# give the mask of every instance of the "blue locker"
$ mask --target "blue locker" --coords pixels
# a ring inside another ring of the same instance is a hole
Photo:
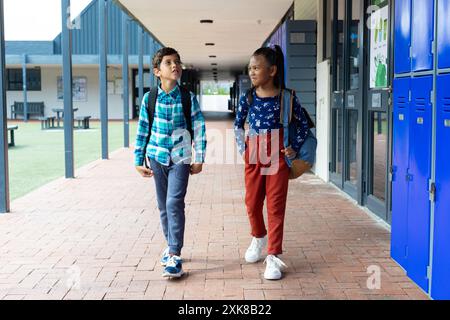
[[[395,3],[395,33],[394,56],[395,65],[394,68],[396,74],[411,72],[410,45],[411,47],[411,11],[412,5],[411,0],[396,0]]]
[[[411,86],[412,95],[411,100],[410,129],[409,172],[408,215],[408,243],[407,272],[408,276],[416,282],[424,291],[428,292],[429,283],[427,276],[427,267],[431,264],[429,263],[430,231],[430,216],[429,181],[431,177],[432,128],[433,126],[431,95],[433,87],[433,76],[427,76],[411,79]]]
[[[423,71],[432,70],[434,66],[433,62],[432,45],[434,37],[434,0],[413,0],[412,30],[411,44],[412,50],[412,71]]]
[[[396,261],[405,269],[407,268],[407,223],[408,181],[406,180],[409,164],[409,122],[410,104],[409,97],[411,78],[394,79],[394,108],[393,139],[393,155],[392,210],[391,241],[391,256]]]
[[[450,26],[450,0],[439,0],[438,5],[438,12],[439,16],[438,23],[438,33],[437,37],[438,49],[439,60],[438,67],[442,69],[446,68],[450,68],[450,38],[449,34]]]
[[[436,154],[436,193],[435,216],[434,231],[432,284],[431,293],[432,298],[437,299],[450,299],[450,200],[450,168],[449,164],[450,160],[450,150],[449,146],[450,138],[450,75],[437,76],[437,126],[436,133],[437,137]]]

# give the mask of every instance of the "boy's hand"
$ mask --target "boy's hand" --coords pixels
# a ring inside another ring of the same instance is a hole
[[[287,148],[280,151],[285,154],[290,160],[295,159],[295,158],[297,155],[297,153],[290,147]]]
[[[154,174],[152,170],[147,168],[143,166],[136,166],[136,169],[142,177],[147,178],[149,178],[153,177]]]
[[[192,164],[190,169],[190,173],[191,175],[195,175],[201,173],[202,171],[203,164],[195,163],[196,164]]]

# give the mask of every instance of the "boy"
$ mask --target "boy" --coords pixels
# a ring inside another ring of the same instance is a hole
[[[158,88],[153,89],[156,102],[151,110],[151,93],[146,93],[142,102],[135,148],[135,165],[138,172],[145,178],[154,177],[156,187],[158,207],[160,211],[161,224],[168,246],[164,252],[160,264],[165,267],[162,277],[178,278],[183,275],[181,253],[184,241],[185,219],[185,197],[187,190],[189,175],[200,174],[205,159],[206,143],[205,122],[195,95],[178,85],[178,81],[181,77],[182,71],[180,56],[177,51],[171,48],[162,48],[155,55],[153,59],[153,71],[160,81]],[[191,135],[195,150],[194,162],[191,166],[192,152]],[[150,169],[144,166],[147,157],[150,162]],[[190,111],[186,105],[186,95]]]

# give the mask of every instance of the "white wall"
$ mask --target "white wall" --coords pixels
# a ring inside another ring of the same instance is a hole
[[[93,120],[100,118],[99,74],[98,67],[79,67],[73,66],[73,76],[82,76],[87,77],[87,85],[88,89],[86,102],[81,102],[73,101],[73,107],[79,109],[74,116],[91,116]],[[52,112],[51,108],[63,108],[63,101],[57,99],[57,77],[63,73],[61,67],[41,67],[41,91],[37,92],[33,91],[29,91],[27,95],[28,102],[39,102],[44,101],[45,105],[45,115],[50,116],[55,116],[54,112]],[[123,108],[122,95],[108,95],[108,109],[109,119],[123,119]],[[23,102],[23,91],[7,91],[8,118],[11,118],[10,107],[15,101]],[[122,78],[121,73],[121,69],[112,68],[108,70],[108,80],[113,80],[116,78]],[[132,115],[131,84],[130,80],[130,119]]]
[[[329,179],[329,172],[330,152],[329,148],[330,144],[330,121],[331,117],[330,102],[330,86],[331,82],[330,75],[330,63],[328,59],[323,62],[318,64],[317,69],[317,130],[316,130],[318,142],[316,167],[315,174],[328,183]]]
[[[228,102],[229,96],[215,95],[202,95],[201,98],[201,107],[202,111],[207,111],[224,112],[228,112]]]

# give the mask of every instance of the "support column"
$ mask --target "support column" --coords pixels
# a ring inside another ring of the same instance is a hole
[[[6,213],[10,211],[9,177],[8,162],[8,141],[7,122],[6,79],[5,70],[6,66],[5,53],[4,28],[4,7],[3,0],[0,0],[0,131],[1,129],[0,140],[0,213]]]
[[[139,107],[142,102],[142,101],[144,94],[144,87],[143,66],[143,62],[144,49],[143,42],[144,32],[141,26],[139,26],[138,29],[138,49],[139,59],[138,66],[139,64],[138,71],[138,77],[139,97]]]
[[[122,68],[123,90],[123,100],[124,122],[124,148],[129,148],[129,117],[130,119],[129,112],[129,56],[128,39],[128,35],[129,19],[126,13],[122,13],[122,51],[123,57]]]
[[[63,74],[64,124],[65,161],[65,175],[67,179],[74,178],[74,145],[73,124],[74,112],[73,113],[72,79],[72,24],[70,12],[70,0],[61,0],[62,12],[62,42]]]
[[[100,98],[100,108],[101,126],[102,148],[102,159],[106,161],[109,157],[108,146],[108,113],[107,80],[107,50],[108,46],[107,39],[107,10],[108,0],[98,0],[99,8],[99,61],[100,69],[99,76]]]
[[[28,113],[27,94],[27,71],[26,67],[27,63],[27,54],[24,54],[23,57],[22,68],[23,88],[24,109],[24,122],[27,122],[28,120]]]

